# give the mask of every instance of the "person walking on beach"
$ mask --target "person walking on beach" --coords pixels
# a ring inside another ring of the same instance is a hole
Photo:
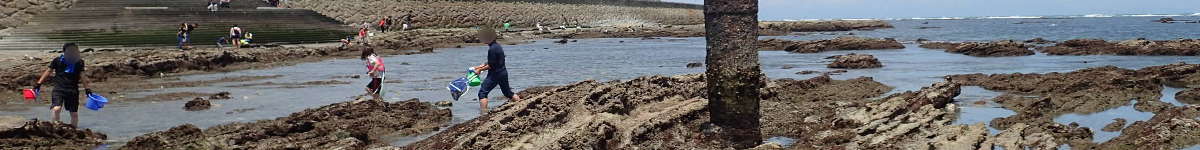
[[[475,67],[474,66],[476,74],[480,74],[483,71],[489,71],[481,86],[478,93],[480,104],[480,112],[482,113],[487,112],[488,100],[488,95],[491,90],[499,86],[503,95],[513,101],[519,101],[521,100],[519,96],[513,93],[512,89],[509,83],[508,74],[505,64],[505,54],[501,45],[496,42],[497,35],[495,30],[489,27],[484,27],[477,34],[481,43],[487,44],[489,46],[487,54],[487,62]]]
[[[378,55],[374,53],[373,48],[367,47],[362,47],[360,51],[361,51],[361,55],[360,59],[363,60],[368,72],[367,73],[371,80],[366,87],[366,94],[371,95],[375,99],[380,99],[380,93],[382,81],[386,71],[384,63],[382,59]]]
[[[234,25],[229,31],[230,38],[228,39],[231,41],[234,48],[239,48],[242,46],[240,42],[244,32],[242,28],[238,27],[238,25]]]
[[[79,85],[82,83],[84,90],[86,94],[91,94],[88,81],[83,74],[85,67],[85,63],[81,58],[80,52],[78,46],[74,43],[68,43],[63,46],[64,54],[52,60],[47,69],[40,76],[34,86],[34,89],[40,90],[41,85],[52,71],[54,74],[52,81],[55,87],[52,92],[51,107],[52,115],[53,120],[60,122],[60,112],[65,108],[70,114],[72,126],[78,126],[78,113],[80,93],[79,92]]]

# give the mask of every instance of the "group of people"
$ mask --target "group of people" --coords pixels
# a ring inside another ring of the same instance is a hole
[[[218,47],[223,47],[228,44],[235,48],[240,48],[245,44],[249,44],[253,38],[253,34],[246,32],[241,28],[237,25],[234,25],[229,29],[228,36],[218,37],[216,43]],[[191,49],[192,47],[190,43],[192,36],[192,32],[200,26],[194,23],[185,23],[180,24],[177,33],[177,48],[184,50]]]
[[[401,31],[404,31],[410,28],[412,21],[413,16],[411,10],[408,14],[397,18],[398,17],[388,16],[380,19],[376,24],[378,26],[378,30],[382,32],[386,32],[391,30],[395,26],[396,22],[400,22],[401,27]],[[369,28],[369,24],[365,23],[364,28]]]
[[[197,28],[198,28],[198,24],[192,23],[190,24],[185,22],[180,24],[179,30],[177,33],[177,42],[178,40],[177,48],[181,49],[186,50],[191,48],[190,42],[191,36],[191,32]]]
[[[88,79],[84,74],[86,62],[82,59],[77,43],[66,43],[62,48],[63,54],[51,60],[47,68],[33,85],[34,91],[40,91],[41,86],[50,74],[55,74],[49,81],[53,83],[54,87],[51,100],[51,109],[53,120],[59,121],[61,112],[65,109],[70,114],[72,126],[77,126],[79,121],[78,115],[81,84],[84,93],[89,95],[93,92],[89,87]],[[477,75],[485,71],[488,72],[478,92],[481,113],[487,112],[489,99],[488,94],[498,86],[505,97],[513,101],[521,101],[520,97],[514,93],[509,83],[505,52],[500,44],[496,42],[497,35],[496,31],[490,28],[483,28],[477,34],[480,42],[488,46],[486,61],[480,65],[472,67]],[[386,72],[384,60],[372,49],[364,46],[361,50],[361,57],[367,69],[367,74],[371,79],[366,88],[367,94],[372,96],[376,99],[380,99],[383,81]],[[190,37],[190,31],[194,30],[198,25],[194,24],[182,23],[179,32],[181,39]],[[232,40],[236,40],[245,32],[235,25],[230,31]]]
[[[520,96],[514,93],[509,83],[509,78],[506,63],[506,55],[501,45],[496,40],[498,35],[494,29],[488,28],[483,28],[477,33],[480,43],[488,45],[486,61],[480,65],[471,67],[475,74],[480,74],[487,70],[488,73],[482,83],[478,93],[481,113],[486,112],[488,105],[490,92],[496,88],[500,88],[503,95],[513,101],[521,101]],[[379,100],[384,76],[385,71],[386,73],[385,64],[380,56],[379,57],[371,47],[363,47],[359,49],[362,52],[360,58],[364,63],[367,69],[367,75],[372,78],[365,88],[366,94]]]
[[[209,0],[208,5],[206,8],[210,11],[218,11],[220,7],[221,8],[231,8],[232,6],[231,7],[232,0]]]

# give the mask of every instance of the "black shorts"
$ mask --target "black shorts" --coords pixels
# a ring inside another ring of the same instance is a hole
[[[367,88],[375,90],[379,90],[381,87],[382,79],[380,78],[372,78],[372,79],[368,85],[367,84]]]
[[[51,100],[52,104],[51,107],[59,106],[63,106],[68,112],[77,112],[79,104],[79,90],[57,90],[57,89],[53,91]]]

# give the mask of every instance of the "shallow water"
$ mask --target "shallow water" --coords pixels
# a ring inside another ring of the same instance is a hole
[[[1069,124],[1073,122],[1078,123],[1080,126],[1089,128],[1093,133],[1093,142],[1101,143],[1112,139],[1120,135],[1121,131],[1115,132],[1109,132],[1101,130],[1108,124],[1113,123],[1115,118],[1124,118],[1126,121],[1123,127],[1127,127],[1134,122],[1148,120],[1155,115],[1150,112],[1145,112],[1137,111],[1134,107],[1137,101],[1132,101],[1129,105],[1121,106],[1120,107],[1100,112],[1088,114],[1082,114],[1074,113],[1062,115],[1054,118],[1055,122],[1063,124]]]
[[[182,76],[185,81],[211,80],[225,77],[279,75],[284,77],[256,81],[223,83],[205,87],[154,89],[135,93],[121,93],[129,97],[184,91],[213,93],[228,90],[235,99],[213,101],[215,107],[204,111],[189,112],[181,109],[186,100],[172,100],[157,102],[124,102],[117,98],[106,108],[98,112],[83,109],[81,126],[108,134],[111,142],[117,145],[135,136],[188,123],[204,128],[231,122],[243,122],[280,117],[306,109],[349,100],[354,96],[361,94],[368,79],[352,79],[335,77],[364,73],[360,60],[338,59],[259,70],[247,70],[224,73]],[[1028,73],[1067,72],[1079,69],[1109,65],[1132,69],[1179,62],[1200,63],[1200,58],[1179,56],[1049,56],[1041,54],[1032,56],[985,58],[968,56],[921,48],[908,43],[909,48],[898,50],[839,51],[809,54],[798,54],[779,51],[759,51],[763,71],[770,79],[789,78],[806,79],[817,75],[797,75],[796,72],[810,70],[826,72],[836,70],[824,67],[830,60],[822,59],[828,56],[851,53],[863,53],[875,55],[884,63],[884,68],[850,70],[834,79],[847,79],[864,76],[897,88],[892,93],[915,90],[939,81],[946,75],[974,73]],[[631,79],[639,76],[702,73],[704,68],[685,68],[687,63],[704,63],[704,38],[666,38],[653,40],[627,39],[581,39],[574,43],[556,44],[546,40],[520,45],[505,45],[512,85],[515,90],[544,85],[562,85],[590,79],[605,81]],[[448,48],[429,54],[395,56],[385,57],[389,66],[388,79],[401,81],[384,85],[388,102],[417,98],[423,101],[448,101],[451,97],[445,90],[446,83],[463,74],[466,68],[483,62],[486,48],[479,46]],[[970,124],[989,121],[993,118],[1012,114],[991,103],[976,107],[971,103],[960,103],[963,107],[958,124]],[[471,92],[462,100],[452,102],[453,123],[459,123],[479,116],[478,102],[473,99],[475,92]],[[267,82],[282,83],[294,83],[328,80],[347,81],[351,84],[322,85],[299,88],[281,88],[274,86],[229,87],[236,85]],[[45,104],[18,106],[30,109],[1,112],[30,118],[50,118]],[[995,92],[967,87],[960,101],[989,99]],[[425,137],[396,137],[394,144],[403,145]],[[489,106],[494,107],[504,103],[498,88],[490,95],[495,98]],[[1081,115],[1072,119],[1110,121],[1103,116]],[[873,31],[880,34],[899,32],[907,29]]]
[[[1008,117],[1017,113],[1013,111],[1003,108],[998,104],[992,101],[993,98],[1002,94],[1001,92],[990,91],[977,86],[962,86],[959,96],[955,97],[955,104],[961,107],[958,118],[951,124],[962,125],[971,125],[979,123],[986,125],[989,132],[992,135],[998,134],[1000,131],[990,126],[990,121],[996,118]]]

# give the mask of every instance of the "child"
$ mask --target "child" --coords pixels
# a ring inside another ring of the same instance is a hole
[[[360,59],[363,60],[366,67],[368,71],[368,76],[371,77],[371,80],[367,86],[366,90],[367,94],[371,95],[375,99],[380,99],[380,93],[381,85],[384,75],[386,71],[383,60],[379,56],[375,54],[372,48],[368,47],[364,47],[360,50],[362,53]]]

